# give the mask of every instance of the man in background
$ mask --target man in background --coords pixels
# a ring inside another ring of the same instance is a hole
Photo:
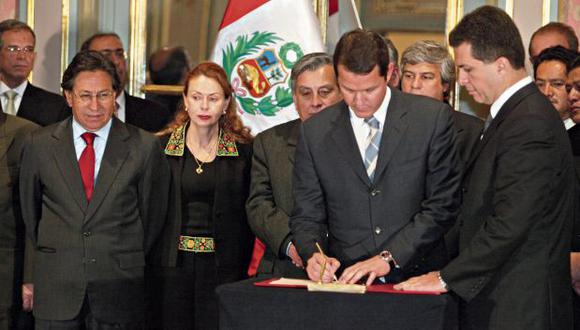
[[[58,122],[70,116],[70,111],[63,97],[32,85],[27,79],[33,69],[36,55],[35,48],[35,33],[29,26],[22,22],[12,19],[0,22],[0,97],[2,112],[21,117],[43,126]]]
[[[386,44],[387,44],[389,57],[389,63],[393,63],[393,71],[390,79],[388,83],[389,87],[395,88],[399,88],[400,81],[401,77],[401,71],[399,65],[399,54],[397,49],[394,44],[390,39],[385,37],[384,39]]]
[[[528,51],[530,61],[533,65],[536,58],[544,49],[560,45],[565,48],[569,49],[573,51],[578,51],[578,38],[573,28],[565,23],[557,22],[550,22],[534,32],[531,37]]]
[[[81,46],[81,51],[91,50],[99,52],[112,61],[115,66],[121,82],[117,92],[115,116],[121,121],[138,127],[150,132],[156,132],[160,130],[167,124],[171,117],[168,109],[157,103],[152,101],[143,99],[129,95],[125,90],[127,78],[127,69],[126,54],[119,36],[115,33],[98,33],[87,39]]]
[[[401,90],[406,93],[430,97],[442,102],[449,103],[449,99],[450,91],[453,87],[455,82],[455,65],[453,60],[446,47],[434,41],[418,41],[407,48],[403,53],[401,61],[402,71]],[[479,141],[483,128],[483,122],[478,118],[456,111],[452,112],[454,124],[457,135],[457,146],[459,155],[463,165],[468,161],[474,146]]]
[[[276,277],[305,277],[304,264],[293,243],[288,222],[293,207],[292,184],[292,175],[295,151],[301,122],[341,100],[331,57],[324,53],[312,53],[304,56],[293,66],[291,74],[291,84],[295,106],[300,118],[271,128],[257,135],[255,140],[252,166],[250,195],[246,207],[249,223],[256,236],[267,246],[258,268],[258,274],[266,274]]]
[[[578,52],[567,49],[561,46],[556,46],[544,49],[536,58],[534,65],[534,77],[536,85],[539,89],[550,101],[559,114],[567,130],[573,127],[575,124],[570,115],[568,96],[566,89],[566,85],[568,70],[574,59],[578,56]]]

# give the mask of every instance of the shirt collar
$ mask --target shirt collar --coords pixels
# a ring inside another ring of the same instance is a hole
[[[567,130],[568,130],[576,125],[576,123],[571,119],[573,118],[568,118],[563,121],[566,131]]]
[[[492,118],[496,117],[501,108],[509,98],[513,96],[514,94],[525,86],[532,82],[531,77],[527,76],[520,80],[505,90],[496,101],[492,103],[490,110],[490,114]]]
[[[388,107],[391,97],[391,92],[389,87],[387,87],[386,93],[381,104],[379,108],[373,115],[380,123],[379,130],[383,131],[382,130],[386,121],[386,115]],[[364,118],[360,118],[356,116],[356,115],[350,106],[348,106],[351,120],[361,126],[364,122]]]
[[[82,134],[89,131],[86,129],[79,123],[76,120],[73,115],[72,123],[73,135],[73,139],[77,139],[81,137]],[[112,124],[112,117],[103,127],[96,131],[91,132],[93,133],[98,137],[107,137],[110,131]]]
[[[3,93],[9,90],[13,90],[20,96],[22,96],[28,84],[28,82],[26,79],[25,81],[15,88],[12,89],[7,86],[3,81],[0,81],[0,95],[1,95],[5,94]]]
[[[126,99],[125,93],[126,92],[122,91],[121,92],[116,99],[116,103],[120,106],[118,107],[124,107]]]

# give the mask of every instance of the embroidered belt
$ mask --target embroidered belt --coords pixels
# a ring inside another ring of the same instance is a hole
[[[197,252],[215,252],[214,239],[210,237],[199,237],[183,236],[179,236],[179,244],[178,249],[182,251]]]

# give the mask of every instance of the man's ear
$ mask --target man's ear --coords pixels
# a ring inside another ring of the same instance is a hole
[[[67,102],[70,108],[71,107],[72,109],[73,99],[72,91],[64,90],[65,97]]]

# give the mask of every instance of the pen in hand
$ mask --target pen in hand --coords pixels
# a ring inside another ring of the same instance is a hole
[[[327,262],[327,258],[320,246],[318,242],[315,243],[315,244],[319,252],[322,256],[324,258],[324,262],[321,270],[319,283],[322,283],[324,273],[326,269]],[[336,275],[333,275],[333,282],[338,282]]]

